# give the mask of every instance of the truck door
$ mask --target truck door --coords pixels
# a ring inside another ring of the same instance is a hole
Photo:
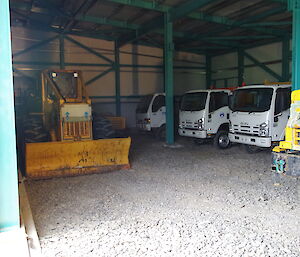
[[[157,128],[164,124],[165,124],[166,114],[165,100],[165,96],[163,95],[157,95],[154,99],[152,103],[151,112],[151,127],[153,128]]]
[[[284,135],[285,127],[286,127],[289,116],[290,107],[291,101],[291,88],[280,88],[276,90],[275,106],[273,124],[271,128],[272,141],[277,141],[282,140],[284,139]]]
[[[227,92],[210,92],[209,105],[208,119],[207,126],[207,133],[209,133],[216,134],[221,124],[226,123],[228,123],[228,115],[229,111],[228,104],[228,99],[229,97]]]

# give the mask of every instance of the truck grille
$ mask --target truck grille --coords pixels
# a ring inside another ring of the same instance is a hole
[[[246,134],[253,135],[257,135],[255,136],[259,135],[259,127],[257,126],[240,125],[239,125],[232,125],[234,133]]]
[[[182,128],[186,129],[197,130],[198,130],[198,124],[197,122],[183,121],[181,122]]]

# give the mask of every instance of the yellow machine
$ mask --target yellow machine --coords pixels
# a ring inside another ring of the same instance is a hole
[[[81,72],[77,71],[55,70],[51,71],[47,70],[42,73],[42,108],[43,124],[46,131],[50,134],[51,142],[27,143],[25,153],[26,173],[28,177],[35,178],[46,178],[58,176],[76,175],[92,173],[117,169],[124,169],[129,168],[129,162],[128,157],[131,140],[130,138],[117,138],[93,140],[93,118],[91,105],[91,101],[87,95]],[[124,119],[120,117],[109,118],[114,120],[124,126]]]
[[[285,141],[281,141],[280,144],[273,149],[272,157],[273,161],[273,168],[276,172],[281,173],[285,173],[289,175],[293,175],[298,176],[300,175],[300,90],[296,90],[292,92],[291,98],[291,102],[290,115],[285,131]]]

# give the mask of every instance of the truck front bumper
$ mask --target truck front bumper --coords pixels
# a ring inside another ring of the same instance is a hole
[[[178,132],[180,136],[184,136],[198,138],[207,138],[207,132],[202,130],[201,131],[199,130],[195,130],[179,128],[178,131]]]
[[[147,131],[151,131],[151,124],[139,123],[137,123],[136,126],[138,130]]]
[[[231,142],[244,144],[253,145],[260,147],[271,147],[271,144],[272,142],[270,137],[260,137],[256,136],[246,135],[237,134],[229,133],[229,138]]]

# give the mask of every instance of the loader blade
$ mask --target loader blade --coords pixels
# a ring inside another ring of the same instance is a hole
[[[30,143],[26,144],[26,173],[28,177],[37,179],[44,178],[48,178],[64,176],[68,176],[81,175],[121,169],[129,169],[130,167],[128,156],[131,142],[131,138],[124,138],[104,139],[84,141],[66,142],[56,142],[34,143]]]

